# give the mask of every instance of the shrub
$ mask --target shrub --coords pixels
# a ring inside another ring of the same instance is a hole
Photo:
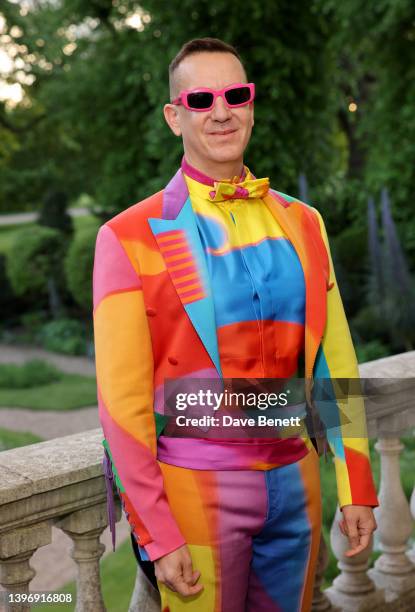
[[[0,307],[1,317],[3,321],[6,319],[13,318],[16,313],[16,299],[12,289],[11,284],[8,277],[6,273],[6,257],[4,254],[0,254],[0,284],[1,288],[0,295]]]
[[[0,364],[0,388],[7,388],[20,389],[29,388],[49,383],[61,379],[62,373],[49,363],[37,359],[28,361],[21,365],[11,364]]]
[[[39,340],[43,347],[48,350],[74,355],[81,355],[86,353],[87,349],[87,344],[86,331],[84,326],[80,321],[72,319],[63,318],[57,320],[51,321],[45,324],[42,328],[39,334]]]
[[[63,241],[60,233],[56,230],[49,228],[37,226],[28,228],[16,232],[14,240],[7,253],[7,273],[14,291],[18,295],[23,295],[27,293],[47,293],[50,279],[57,276],[62,256]]]
[[[90,311],[92,307],[92,280],[94,253],[97,230],[98,229],[95,228],[86,230],[75,237],[70,246],[64,263],[68,289],[77,303],[86,311]]]
[[[58,230],[69,237],[73,234],[73,222],[71,217],[67,211],[68,201],[67,196],[64,192],[55,190],[50,190],[47,194],[41,208],[38,220],[39,225],[53,228]]]
[[[388,347],[378,340],[374,340],[362,345],[358,344],[355,346],[357,357],[359,363],[363,363],[391,355],[391,351]]]
[[[363,342],[367,341],[380,340],[380,341],[387,340],[387,334],[385,328],[385,323],[378,311],[373,305],[368,305],[362,307],[354,318],[350,322],[350,327],[356,335],[358,340]]]

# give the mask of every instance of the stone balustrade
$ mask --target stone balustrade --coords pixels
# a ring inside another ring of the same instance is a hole
[[[77,566],[77,589],[76,612],[101,612],[105,610],[100,584],[99,563],[104,548],[99,538],[107,525],[106,492],[101,462],[102,458],[101,431],[97,429],[0,453],[0,585],[10,593],[27,593],[34,574],[29,562],[34,552],[51,541],[51,527],[55,526],[64,531],[73,540],[72,556]],[[401,437],[413,435],[415,423],[415,351],[360,365],[360,371],[364,384],[364,391],[369,397],[376,393],[376,401],[367,403],[368,430],[370,437],[377,437],[376,450],[380,454],[381,478],[379,493],[380,507],[375,511],[378,528],[375,535],[376,548],[382,552],[370,569],[369,562],[372,546],[353,558],[344,557],[347,541],[338,528],[339,508],[334,518],[329,543],[322,539],[313,602],[313,611],[326,611],[364,612],[375,607],[377,612],[391,611],[408,612],[415,609],[415,545],[411,548],[411,538],[415,516],[415,489],[409,501],[404,494],[400,477],[399,458],[403,448]],[[139,570],[128,612],[160,612],[159,598]],[[338,562],[339,574],[328,589],[321,590],[328,557],[328,543]],[[10,612],[30,611],[30,604],[15,603],[4,609]],[[120,505],[116,499],[117,521],[121,515]]]
[[[29,583],[35,574],[29,563],[31,557],[38,548],[50,543],[52,525],[62,529],[73,541],[72,556],[78,567],[76,612],[100,612],[105,610],[101,590],[99,574],[99,561],[104,549],[100,541],[101,534],[107,525],[106,492],[101,463],[102,459],[102,432],[98,429],[0,453],[0,582],[4,589],[12,593],[25,593],[29,591]],[[30,605],[14,604],[5,609],[15,612],[30,610]],[[121,516],[120,504],[116,503],[117,519]]]

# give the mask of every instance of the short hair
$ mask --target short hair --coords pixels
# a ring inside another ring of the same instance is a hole
[[[205,37],[201,38],[193,39],[184,44],[180,50],[170,63],[169,68],[169,83],[170,93],[172,96],[173,90],[173,75],[178,66],[185,58],[195,54],[206,52],[211,53],[217,52],[233,54],[240,62],[245,72],[242,60],[235,47],[217,38]]]

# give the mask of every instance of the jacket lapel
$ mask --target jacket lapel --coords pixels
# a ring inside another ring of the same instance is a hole
[[[186,183],[180,169],[167,186],[163,194],[163,203],[162,218],[149,218],[148,221],[166,265],[167,270],[183,306],[220,376],[221,372],[217,339],[213,300],[205,258],[197,226]]]
[[[314,219],[311,211],[300,202],[287,200],[277,193],[270,190],[269,195],[265,196],[264,200],[273,215],[293,245],[302,265],[305,281],[306,298],[305,319],[305,378],[312,378],[314,364],[326,323],[326,311],[328,267],[327,253],[321,238],[318,223],[318,219]]]

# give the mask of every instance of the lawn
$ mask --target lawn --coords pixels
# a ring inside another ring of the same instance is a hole
[[[17,432],[6,429],[0,427],[0,452],[3,451],[36,443],[41,441],[43,439],[29,432]]]
[[[97,401],[96,390],[96,383],[95,378],[82,376],[77,374],[62,374],[62,378],[57,381],[27,389],[0,389],[0,406],[6,407],[27,408],[35,410],[47,410],[62,411],[76,409],[96,405]]]

